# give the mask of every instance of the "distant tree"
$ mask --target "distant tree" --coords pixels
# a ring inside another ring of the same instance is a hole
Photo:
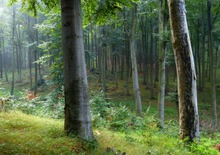
[[[213,48],[213,33],[212,35],[213,27],[212,19],[211,6],[211,0],[207,0],[207,8],[208,24],[208,45],[209,59],[209,63],[211,83],[211,97],[212,95],[211,99],[213,106],[213,114],[215,122],[217,122],[217,116],[219,115],[217,115],[216,92],[216,82],[215,67],[216,69],[215,64],[215,62]]]
[[[15,21],[15,10],[16,12],[15,7],[14,5],[13,8],[12,13],[13,11],[12,16],[12,20],[13,20],[12,24],[13,22],[12,29],[12,75],[11,90],[10,95],[14,95],[14,82],[15,80],[14,81],[15,77],[14,75],[15,71],[15,60],[14,62],[15,58],[14,59],[15,55],[15,26],[16,28]]]
[[[179,110],[179,115],[180,137],[182,139],[188,139],[188,141],[192,141],[197,138],[199,138],[199,119],[197,101],[196,75],[193,55],[191,45],[188,28],[186,17],[186,13],[185,2],[184,0],[168,0],[169,4],[170,24],[171,26],[172,40],[174,52],[176,64],[178,84],[178,88]]]

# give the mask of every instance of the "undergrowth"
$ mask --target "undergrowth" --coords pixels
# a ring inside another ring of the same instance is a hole
[[[220,143],[220,133],[208,134],[207,132],[201,133],[200,143],[195,143],[188,145],[178,139],[178,122],[172,119],[166,122],[163,129],[159,127],[156,113],[152,113],[151,107],[146,108],[143,113],[143,117],[136,116],[135,112],[130,109],[126,105],[109,101],[104,98],[102,93],[92,92],[90,102],[94,135],[98,142],[98,146],[89,153],[96,155],[112,155],[116,154],[139,155],[151,154],[158,155],[174,155],[193,154],[204,155],[211,154],[215,155],[220,154],[212,147],[216,144]],[[29,101],[24,97],[19,98],[19,100],[15,100],[11,99],[6,105],[4,111],[8,112],[0,112],[0,151],[4,154],[84,154],[88,153],[87,148],[79,139],[67,137],[63,131],[63,110],[64,102],[62,97],[57,97],[57,92],[52,92],[48,95],[39,97]],[[18,110],[24,112],[22,113],[16,111]],[[50,118],[60,118],[56,120]]]

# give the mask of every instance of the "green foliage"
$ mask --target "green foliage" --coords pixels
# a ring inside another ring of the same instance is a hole
[[[173,120],[165,122],[165,127],[162,129],[158,127],[158,121],[156,118],[156,114],[151,114],[151,108],[148,108],[144,113],[143,117],[137,117],[131,110],[120,104],[110,102],[105,100],[102,93],[96,92],[92,92],[91,104],[92,110],[92,117],[94,128],[94,132],[97,142],[91,141],[83,143],[75,137],[67,138],[63,131],[63,122],[41,118],[12,111],[7,113],[0,112],[0,116],[1,122],[0,126],[1,130],[0,135],[0,151],[6,154],[14,154],[19,153],[23,154],[40,152],[55,154],[69,154],[91,152],[91,154],[99,154],[125,152],[128,154],[171,154],[184,155],[190,154],[192,155],[202,154],[218,155],[217,151],[213,149],[213,146],[220,143],[219,139],[220,135],[218,134],[213,135],[205,134],[201,134],[200,144],[194,143],[190,145],[178,140],[178,122]],[[13,106],[20,106],[20,109],[30,114],[33,114],[45,117],[49,117],[62,118],[63,116],[59,117],[55,117],[56,107],[57,106],[63,110],[63,105],[55,105],[56,100],[47,95],[47,97],[34,99],[26,103],[25,98],[21,101],[17,101],[13,103]],[[25,136],[22,134],[25,130]]]
[[[64,118],[64,99],[62,95],[62,92],[55,92],[58,90],[56,89],[54,90],[46,96],[42,96],[34,98],[35,99],[29,100],[27,98],[26,93],[23,93],[21,97],[16,99],[10,99],[4,107],[6,111],[13,110],[18,110],[23,112],[27,114],[30,114],[48,118]]]
[[[123,9],[125,7],[131,7],[132,5],[132,1],[130,0],[107,0],[103,1],[95,0],[84,0],[82,4],[83,8],[84,16],[84,25],[88,26],[91,22],[92,21],[98,24],[102,25],[106,23],[109,19],[113,19],[117,17],[118,13],[120,13]],[[139,0],[134,0],[137,1]]]
[[[36,16],[38,15],[38,11],[40,10],[45,12],[49,12],[51,9],[58,8],[59,6],[59,2],[61,1],[57,0],[43,0],[39,1],[33,0],[21,0],[22,7],[21,7],[23,12],[24,11],[30,13],[32,15]],[[10,0],[9,3],[9,5],[13,5],[15,3],[19,1],[17,0]]]

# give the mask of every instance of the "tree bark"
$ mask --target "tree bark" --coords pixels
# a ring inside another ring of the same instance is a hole
[[[192,51],[188,28],[186,17],[185,0],[168,0],[169,4],[170,23],[171,27],[172,40],[174,51],[176,66],[177,71],[178,87],[179,112],[180,137],[182,140],[187,138],[189,142],[193,141],[195,139],[199,138],[199,119],[197,103],[197,98],[196,77],[195,66]]]
[[[15,75],[14,77],[15,67],[15,63],[14,65],[15,61],[14,63],[15,57],[14,59],[15,49],[15,7],[13,7],[13,12],[12,17],[13,15],[13,20],[12,35],[12,75],[11,90],[10,95],[14,95],[14,83]]]
[[[153,21],[154,20],[150,19],[150,51],[149,55],[150,61],[149,59],[150,65],[150,97],[151,99],[155,99],[154,92],[154,75],[153,77],[154,73],[154,63],[153,59],[154,59],[153,57],[154,53],[153,55],[154,47],[153,49],[154,44],[153,46],[154,41],[153,32]],[[151,10],[152,12],[152,7]]]
[[[29,63],[28,61],[29,65],[29,69],[30,83],[30,90],[32,90],[32,83],[33,85],[32,78],[32,51],[29,45],[28,50],[28,59]],[[31,40],[31,36],[30,23],[31,25],[30,20],[30,16],[28,16],[28,43],[30,46]]]
[[[130,45],[130,49],[132,65],[132,70],[133,82],[133,86],[134,96],[136,104],[137,109],[137,113],[140,117],[142,114],[142,106],[140,92],[138,78],[137,64],[136,59],[136,46],[135,41],[136,27],[137,19],[136,15],[137,9],[137,4],[134,4],[132,10],[131,32]]]
[[[4,61],[3,61],[5,76],[7,83],[8,81],[8,76],[7,72],[6,59],[5,47],[4,42],[4,37],[2,37],[2,45],[3,55]],[[4,36],[4,35],[3,34],[3,36]]]
[[[91,124],[89,97],[87,77],[85,61],[85,57],[83,41],[82,26],[81,0],[68,1],[70,0],[61,0],[62,32],[62,45],[64,57],[64,81],[65,103],[65,117],[64,128],[67,134],[74,134],[85,140],[94,139]]]
[[[2,38],[0,38],[0,78],[3,79],[3,51]]]
[[[35,40],[37,44],[35,45],[34,50],[34,58],[35,64],[34,62],[35,74],[35,81],[34,92],[35,97],[37,93],[38,81],[38,64],[36,62],[38,58],[38,54],[37,56],[38,50],[37,48],[38,44],[38,34],[37,30],[38,32],[37,28],[35,31],[35,35],[33,36],[35,36]],[[35,24],[37,24],[37,20],[35,17]]]
[[[207,0],[207,7],[208,23],[208,43],[209,59],[209,65],[210,63],[209,67],[210,71],[209,74],[210,72],[211,86],[211,97],[212,95],[211,99],[213,106],[213,113],[215,122],[217,122],[217,113],[216,96],[216,84],[215,80],[216,82],[215,73],[215,64],[213,48],[213,37],[212,32],[213,26],[212,28],[211,13],[211,1],[209,0]]]
[[[167,21],[168,19],[165,12],[168,8],[167,7],[167,0],[159,0],[159,43],[158,47],[159,54],[159,58],[158,63],[159,61],[159,85],[158,102],[159,110],[160,126],[163,127],[164,127],[164,105],[165,95],[166,77],[165,79],[166,71],[165,65],[166,59],[166,50],[167,44],[166,46],[166,41],[164,41],[163,36],[164,32],[167,31]]]

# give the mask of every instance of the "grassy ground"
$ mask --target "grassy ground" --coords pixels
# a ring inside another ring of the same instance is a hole
[[[211,141],[207,142],[208,139],[201,139],[201,145],[196,145],[192,148],[186,146],[175,137],[171,135],[172,131],[170,127],[162,132],[152,126],[145,132],[132,132],[126,133],[108,130],[103,128],[104,129],[94,129],[95,138],[97,139],[98,143],[96,149],[92,150],[88,149],[87,144],[82,144],[79,139],[72,137],[68,137],[64,135],[63,128],[63,121],[51,119],[47,119],[30,115],[28,115],[15,111],[12,112],[1,112],[0,115],[0,154],[10,155],[19,154],[35,154],[50,155],[67,154],[65,155],[74,154],[89,154],[89,152],[93,155],[110,155],[126,153],[128,155],[144,155],[148,154],[163,155],[173,155],[202,154],[206,155],[211,154],[218,154],[218,152],[213,150],[212,146],[214,141],[210,142]],[[164,134],[165,131],[168,134]]]
[[[43,99],[42,106],[43,107],[37,106],[41,104],[37,102],[36,103],[27,101],[26,91],[29,87],[27,76],[15,82],[15,91],[14,106],[19,105],[25,105],[25,112],[30,114],[39,115],[38,111],[42,111],[39,116],[28,115],[17,111],[4,112],[0,112],[0,154],[10,155],[19,154],[79,154],[110,155],[126,153],[128,155],[144,155],[148,154],[161,155],[183,155],[188,154],[203,155],[220,154],[214,148],[215,145],[220,144],[220,134],[214,130],[209,122],[211,118],[211,112],[212,106],[208,102],[210,94],[204,100],[203,92],[199,92],[199,103],[201,123],[201,138],[199,144],[195,143],[189,146],[178,140],[178,134],[177,111],[175,105],[175,97],[172,93],[167,96],[165,106],[165,127],[162,131],[157,125],[157,99],[149,99],[150,91],[144,85],[140,85],[144,113],[145,117],[140,122],[136,121],[136,127],[129,123],[130,119],[134,116],[129,114],[126,108],[130,109],[129,113],[135,112],[135,107],[132,90],[132,84],[130,80],[130,96],[126,96],[125,81],[121,80],[118,81],[118,88],[115,87],[114,79],[109,79],[108,84],[107,100],[117,105],[122,105],[114,108],[109,108],[105,105],[100,107],[99,105],[103,105],[105,101],[101,99],[98,102],[98,108],[107,108],[106,112],[111,117],[106,120],[99,121],[100,116],[96,115],[93,121],[93,130],[98,144],[95,149],[91,150],[87,147],[92,145],[89,143],[84,144],[79,139],[72,137],[67,137],[63,131],[63,120],[41,118],[43,117],[47,117],[52,114],[45,113],[45,103],[48,101]],[[97,93],[93,94],[94,89],[95,90],[101,91],[101,84],[97,83],[97,77],[93,76],[89,76],[90,86],[90,91],[91,99],[97,97]],[[9,95],[10,89],[10,84],[2,80],[0,86],[0,95],[4,97]],[[54,88],[52,87],[39,92],[37,96],[48,96],[48,94]],[[59,112],[63,113],[63,107],[59,107],[62,109]],[[171,86],[171,91],[175,92]]]

